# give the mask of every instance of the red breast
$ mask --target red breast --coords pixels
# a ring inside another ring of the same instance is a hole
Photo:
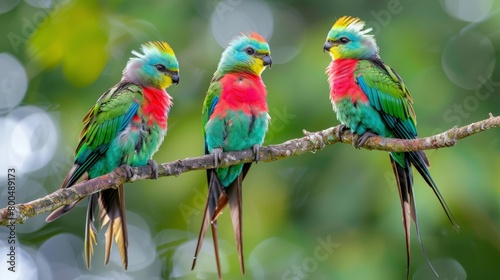
[[[355,101],[368,102],[368,99],[366,95],[358,85],[356,82],[354,72],[358,60],[352,59],[336,59],[338,60],[333,60],[327,68],[328,81],[330,86],[330,97],[333,102],[336,102],[340,100],[350,96],[353,102]]]

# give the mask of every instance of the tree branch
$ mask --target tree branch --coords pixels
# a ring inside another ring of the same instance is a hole
[[[8,206],[0,210],[0,225],[7,226],[17,223],[24,223],[27,219],[55,209],[96,192],[114,187],[126,182],[132,182],[152,178],[152,170],[150,166],[133,168],[133,175],[130,179],[123,168],[118,168],[108,174],[86,181],[77,184],[70,188],[60,189],[44,197],[25,203]],[[408,140],[374,137],[369,138],[362,147],[369,150],[377,150],[399,152],[403,152],[441,148],[454,146],[459,140],[485,130],[500,126],[500,116],[494,117],[491,113],[489,118],[460,128],[455,127],[437,135],[423,138]],[[259,156],[260,161],[269,162],[320,150],[327,146],[339,142],[351,144],[353,140],[353,134],[349,132],[342,133],[341,140],[336,137],[339,126],[312,133],[303,130],[305,137],[290,140],[280,144],[261,147]],[[161,164],[158,168],[159,176],[176,176],[189,171],[215,168],[213,155],[205,155],[199,157],[189,158]],[[218,167],[224,167],[253,161],[254,156],[252,150],[247,150],[223,153]]]

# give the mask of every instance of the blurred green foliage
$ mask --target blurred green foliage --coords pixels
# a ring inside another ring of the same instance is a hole
[[[83,116],[105,90],[118,81],[131,51],[147,40],[165,40],[173,47],[180,62],[181,84],[169,89],[175,103],[169,118],[169,131],[164,143],[154,158],[158,163],[200,155],[204,152],[200,124],[202,100],[222,50],[211,34],[209,18],[218,1],[67,1],[53,1],[54,9],[39,9],[22,2],[13,10],[1,16],[2,30],[1,50],[14,54],[26,65],[31,84],[23,104],[39,105],[57,114],[61,133],[60,148],[52,164],[43,171],[51,176],[35,176],[49,192],[55,190],[70,166],[71,151],[76,147]],[[500,49],[499,14],[500,2],[494,2],[490,16],[477,23],[469,23],[450,16],[444,9],[444,1],[368,1],[279,1],[295,9],[302,18],[290,19],[290,24],[301,24],[300,33],[286,28],[288,24],[282,22],[274,32],[269,44],[297,49],[297,56],[283,64],[276,64],[262,75],[269,92],[269,107],[273,118],[266,145],[302,136],[302,129],[314,132],[337,124],[328,96],[329,91],[324,70],[331,58],[321,51],[325,36],[335,20],[343,15],[359,16],[373,26],[383,60],[397,70],[404,79],[414,98],[420,136],[426,136],[488,117],[488,113],[500,114],[500,68],[494,65]],[[271,163],[255,164],[244,184],[244,241],[247,272],[245,279],[403,279],[406,265],[405,246],[398,195],[387,153],[353,149],[350,145],[337,144],[318,152]],[[422,235],[430,260],[454,259],[463,267],[469,279],[491,279],[500,274],[500,132],[494,129],[460,141],[456,147],[428,152],[434,178],[461,226],[460,233],[453,230],[433,193],[416,173],[415,192]],[[179,266],[187,272],[191,265],[191,255],[180,260],[174,258],[177,247],[197,236],[202,217],[206,189],[205,172],[190,172],[177,177],[134,183],[126,186],[127,209],[145,219],[152,233],[142,239],[152,239],[165,230],[183,232],[173,245],[157,243],[157,257],[161,264],[161,278],[167,278]],[[56,233],[70,232],[84,238],[84,206],[36,232],[19,236],[20,241],[35,248]],[[223,264],[226,279],[241,279],[229,216],[225,213],[219,223],[219,238],[228,242],[222,247],[228,255]],[[412,273],[422,274],[428,267],[414,234],[412,241]],[[204,261],[199,268],[179,279],[194,279],[212,267],[208,279],[215,278],[215,262],[209,254],[202,255]],[[320,239],[340,244],[325,260],[312,259]],[[490,41],[494,53],[484,53],[481,40],[462,40],[458,46],[452,44],[471,32]],[[448,78],[446,67],[460,80],[484,81],[467,88],[461,87]],[[445,279],[454,279],[454,274],[441,267]],[[103,254],[104,247],[101,241],[95,254]],[[303,274],[294,272],[291,264],[302,268]],[[211,250],[211,242],[205,242],[204,247]]]

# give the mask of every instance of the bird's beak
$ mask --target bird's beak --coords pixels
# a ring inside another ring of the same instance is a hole
[[[171,74],[172,83],[176,84],[177,85],[179,83],[180,79],[179,73],[175,73]]]
[[[269,66],[271,69],[272,63],[272,59],[270,55],[269,54],[265,54],[267,55],[262,56],[263,64],[265,66]]]
[[[327,40],[324,45],[323,48],[323,52],[329,52],[331,48],[335,45],[333,41],[329,40]]]

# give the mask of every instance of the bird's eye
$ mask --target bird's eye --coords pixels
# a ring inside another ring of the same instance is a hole
[[[252,55],[256,52],[255,51],[252,47],[249,47],[245,49],[246,54],[251,55]]]
[[[346,44],[351,41],[350,40],[350,39],[346,37],[341,37],[340,39],[339,37],[339,42],[342,44]]]
[[[160,64],[156,64],[158,65],[155,65],[156,69],[161,72],[166,72],[167,70],[167,69],[164,65]]]

